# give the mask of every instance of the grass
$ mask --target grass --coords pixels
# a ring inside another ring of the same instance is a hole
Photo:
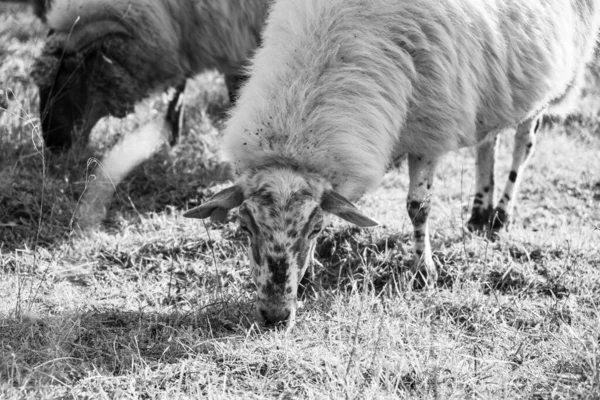
[[[323,265],[305,279],[297,324],[291,334],[258,328],[253,315],[254,289],[248,274],[247,242],[232,220],[220,227],[183,218],[181,213],[227,182],[228,172],[221,164],[217,149],[219,134],[204,116],[204,105],[224,90],[217,74],[206,74],[194,81],[188,93],[188,134],[176,148],[164,148],[121,183],[103,226],[80,235],[71,229],[71,221],[90,174],[86,159],[99,156],[120,136],[133,131],[150,117],[164,111],[165,100],[160,96],[147,101],[125,120],[106,119],[94,130],[92,147],[73,151],[61,158],[42,152],[38,135],[37,94],[26,72],[44,37],[44,28],[20,7],[1,4],[0,23],[0,89],[3,93],[0,116],[0,399],[193,398],[471,398],[600,399],[600,97],[595,64],[576,114],[566,119],[551,119],[540,135],[539,146],[523,183],[515,222],[495,243],[464,232],[475,182],[471,149],[449,154],[438,171],[431,223],[433,252],[441,273],[436,290],[417,291],[404,287],[401,276],[411,256],[411,226],[404,207],[408,178],[404,167],[388,172],[380,189],[364,198],[360,207],[385,224],[374,230],[358,230],[339,223],[329,228],[318,243],[317,257]],[[498,170],[503,184],[510,161],[511,138],[503,135]]]

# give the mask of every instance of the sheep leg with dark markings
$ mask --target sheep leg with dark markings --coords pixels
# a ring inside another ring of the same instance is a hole
[[[541,124],[541,114],[535,117],[527,120],[519,125],[516,132],[511,170],[502,196],[499,201],[494,211],[491,223],[491,236],[497,234],[499,230],[508,225],[515,205],[515,198],[518,191],[522,176],[527,163],[530,159],[535,147],[536,138],[536,134]]]
[[[438,159],[433,157],[420,156],[409,154],[409,173],[410,179],[407,203],[407,210],[413,226],[414,232],[414,244],[415,258],[413,266],[414,277],[412,279],[421,284],[427,286],[435,285],[437,278],[437,272],[435,263],[433,262],[427,221],[431,206],[432,187],[434,174]]]
[[[494,206],[494,173],[497,143],[497,135],[493,139],[480,143],[476,149],[476,190],[472,210],[471,217],[467,225],[470,232],[486,232],[489,228]]]

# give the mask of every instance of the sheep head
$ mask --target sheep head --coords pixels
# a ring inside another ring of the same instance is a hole
[[[238,217],[240,228],[249,235],[250,243],[249,257],[251,265],[251,275],[257,288],[256,311],[257,315],[266,326],[283,323],[290,329],[295,322],[298,286],[313,257],[317,238],[324,226],[326,214],[330,213],[361,227],[376,226],[378,223],[360,212],[352,203],[333,190],[330,184],[316,174],[296,171],[288,168],[268,168],[244,176],[233,186],[216,194],[203,204],[186,212],[184,216],[192,218],[206,218],[210,216],[214,221],[224,219],[228,210],[239,206]]]
[[[120,61],[127,53],[127,40],[130,36],[126,29],[117,22],[109,21],[98,21],[74,28],[69,32],[50,32],[41,55],[35,61],[32,71],[32,76],[39,88],[42,134],[46,145],[52,149],[65,150],[71,146],[73,130],[78,130],[85,138],[99,119],[109,114],[121,117],[132,111],[135,103],[139,97],[134,79]]]

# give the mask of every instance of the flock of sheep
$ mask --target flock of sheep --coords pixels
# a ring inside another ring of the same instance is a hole
[[[407,153],[410,179],[406,207],[414,229],[414,266],[409,275],[433,286],[438,276],[431,252],[428,224],[436,165],[445,152],[476,145],[476,192],[468,229],[494,234],[509,222],[523,170],[533,149],[541,115],[550,107],[567,102],[576,93],[585,65],[591,59],[600,26],[600,3],[596,0],[205,0],[52,0],[46,16],[50,36],[32,71],[40,90],[40,106],[44,141],[50,148],[67,149],[74,133],[86,135],[104,115],[122,116],[131,111],[135,103],[151,93],[173,86],[183,90],[186,79],[209,67],[225,72],[233,106],[225,123],[223,148],[238,177],[232,185],[184,215],[188,217],[223,220],[231,209],[237,208],[240,227],[249,234],[252,277],[257,287],[256,313],[267,324],[285,323],[288,328],[294,325],[298,285],[313,257],[316,240],[331,214],[363,228],[378,225],[352,203],[377,186],[393,159]],[[496,135],[507,128],[517,129],[511,172],[499,202],[494,206],[494,167]],[[177,93],[166,118],[176,135],[182,114]]]

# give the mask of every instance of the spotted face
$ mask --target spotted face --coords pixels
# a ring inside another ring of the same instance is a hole
[[[323,229],[324,213],[320,205],[321,190],[318,185],[312,185],[302,177],[285,175],[280,175],[275,177],[263,177],[241,206],[238,212],[240,227],[250,236],[250,255],[252,276],[257,288],[256,310],[258,315],[267,324],[273,324],[282,321],[294,321],[298,286],[312,258],[317,237]]]
[[[225,216],[227,210],[239,206],[238,217],[240,228],[248,234],[250,243],[249,256],[251,267],[251,274],[257,288],[256,312],[258,317],[268,326],[285,323],[289,329],[295,322],[298,286],[313,257],[316,240],[323,228],[325,216],[330,213],[362,227],[375,226],[377,222],[365,216],[351,203],[333,190],[328,182],[316,175],[284,168],[274,168],[255,172],[244,177],[234,186],[218,193],[202,205],[187,212],[185,217],[221,219]]]

